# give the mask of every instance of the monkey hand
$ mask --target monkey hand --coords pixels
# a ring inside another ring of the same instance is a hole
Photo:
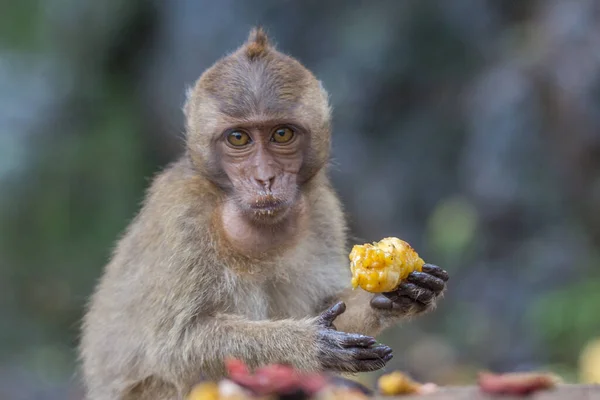
[[[384,367],[387,362],[392,359],[392,349],[385,345],[376,345],[376,340],[371,337],[358,334],[348,333],[337,331],[332,322],[347,309],[344,302],[338,302],[320,315],[317,320],[318,330],[318,341],[319,357],[324,369],[342,372],[365,372],[374,371]]]
[[[398,288],[391,292],[376,294],[370,301],[371,307],[384,312],[390,313],[395,316],[404,316],[420,314],[435,308],[437,299],[444,291],[449,278],[447,272],[437,266],[430,264],[425,264],[422,268],[422,272],[415,271],[408,275],[408,278],[398,286]]]

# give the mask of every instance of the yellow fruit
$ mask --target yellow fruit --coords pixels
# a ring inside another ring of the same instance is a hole
[[[424,262],[408,243],[397,238],[389,237],[373,244],[355,245],[349,255],[351,263],[352,283],[353,288],[360,287],[367,291],[375,293],[390,292],[397,288],[401,281],[407,278],[412,271],[421,271]]]
[[[600,337],[588,343],[580,356],[579,364],[580,372],[580,381],[583,383],[596,384],[600,384]]]
[[[378,381],[378,387],[381,394],[385,396],[392,396],[406,394],[414,394],[419,392],[422,385],[416,382],[401,372],[397,371],[380,377]]]
[[[219,400],[219,389],[217,384],[213,382],[204,382],[194,386],[189,394],[186,398],[186,400]]]

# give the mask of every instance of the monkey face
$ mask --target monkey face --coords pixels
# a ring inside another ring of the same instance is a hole
[[[296,60],[275,50],[262,35],[254,36],[236,52],[225,57],[204,72],[188,95],[185,108],[188,152],[197,170],[225,191],[228,208],[232,205],[251,221],[263,224],[275,224],[285,219],[301,203],[303,187],[323,169],[329,157],[330,145],[330,111],[327,94],[318,80]]]
[[[300,198],[299,179],[307,148],[308,135],[304,129],[295,125],[265,121],[246,124],[225,130],[216,144],[220,155],[222,172],[226,175],[231,196],[237,209],[254,222],[265,223],[276,223],[285,218]]]

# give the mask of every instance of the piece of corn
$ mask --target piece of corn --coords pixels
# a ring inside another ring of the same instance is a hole
[[[219,400],[219,388],[216,382],[203,382],[194,386],[191,391],[186,398],[186,400]]]
[[[378,387],[381,394],[385,396],[394,396],[408,394],[414,394],[418,393],[422,385],[414,381],[409,377],[401,372],[397,371],[381,376],[378,380]]]
[[[375,293],[390,292],[397,288],[401,281],[407,278],[412,271],[421,271],[424,262],[408,243],[397,238],[389,237],[373,244],[355,245],[349,255],[351,265],[352,279],[351,283],[353,288],[360,287],[367,291]]]

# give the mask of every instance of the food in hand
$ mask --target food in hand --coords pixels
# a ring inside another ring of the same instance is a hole
[[[375,293],[390,292],[397,288],[402,280],[406,279],[412,271],[421,271],[424,262],[408,243],[397,238],[389,237],[373,244],[355,245],[349,255],[351,265],[352,279],[351,283],[353,288],[360,287],[369,292]]]

